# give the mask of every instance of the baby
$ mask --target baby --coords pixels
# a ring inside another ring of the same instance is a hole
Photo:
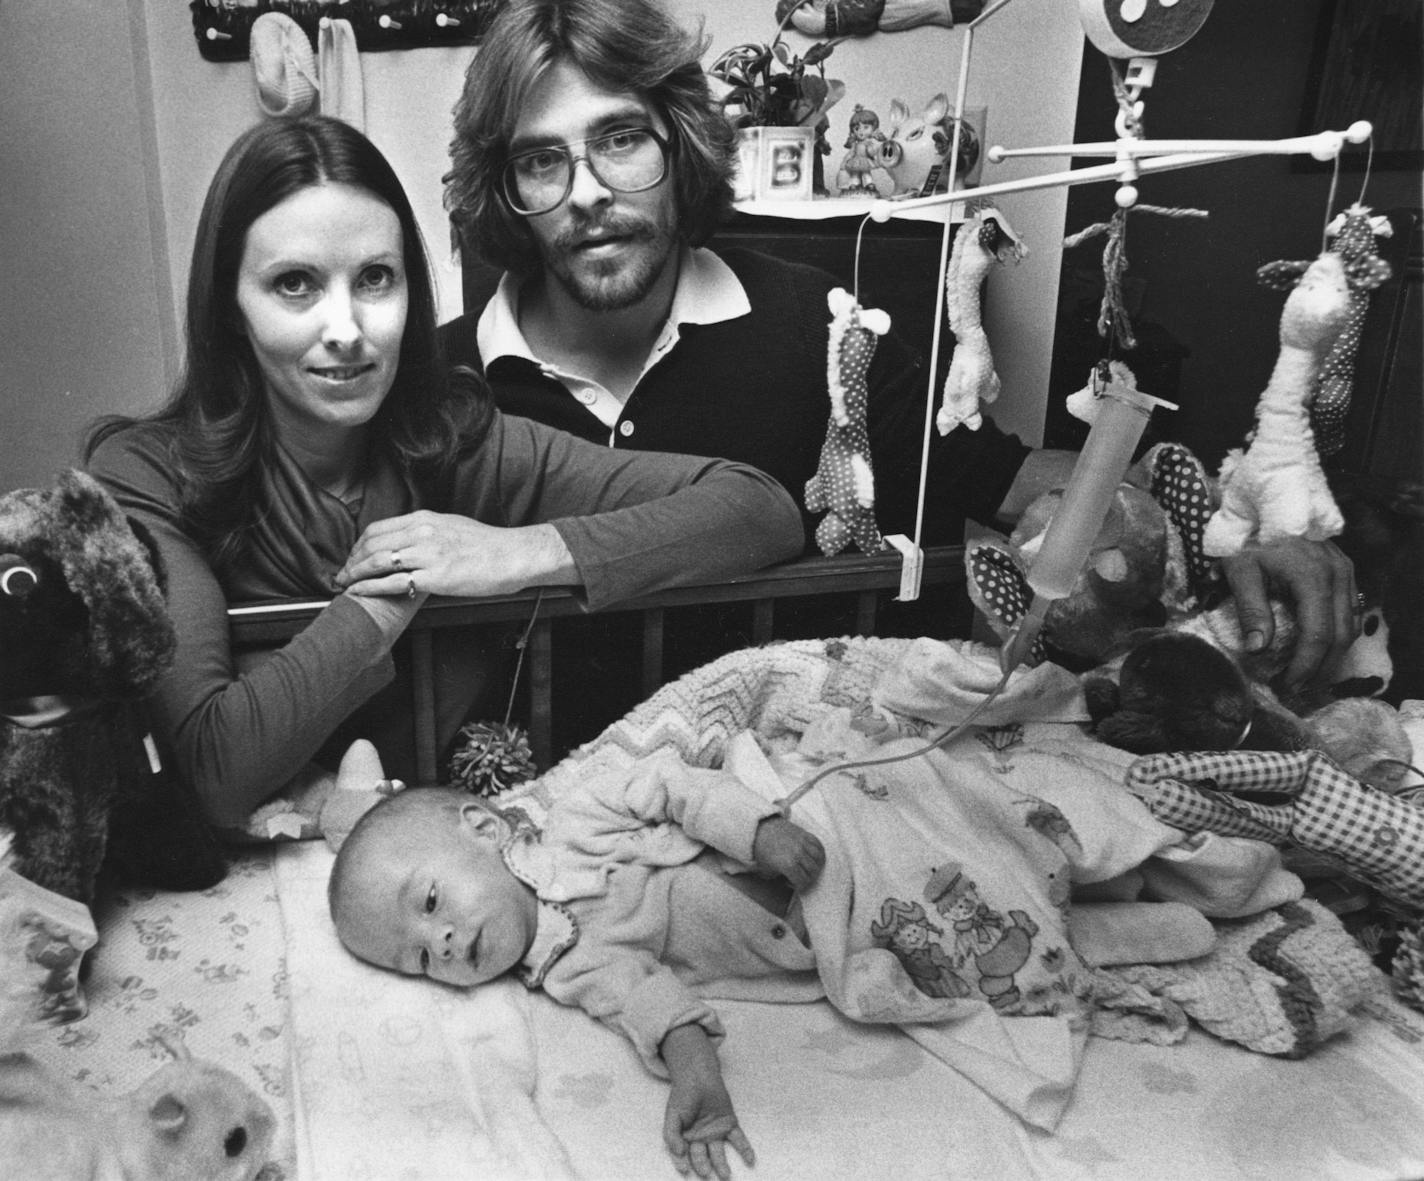
[[[755,1159],[724,1085],[716,1045],[724,1034],[719,1019],[698,993],[772,1000],[809,1000],[823,995],[794,897],[818,879],[826,857],[820,841],[727,773],[688,768],[675,759],[654,758],[617,773],[596,774],[554,802],[539,833],[453,788],[415,788],[383,800],[361,818],[338,853],[329,884],[329,904],[339,938],[354,955],[377,966],[458,986],[480,985],[512,971],[563,1004],[580,1007],[628,1037],[650,1069],[671,1081],[662,1134],[679,1172],[728,1179],[728,1144],[750,1165]]]

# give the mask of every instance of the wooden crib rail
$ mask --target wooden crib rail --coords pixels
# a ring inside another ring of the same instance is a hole
[[[751,601],[753,605],[752,642],[759,644],[774,639],[774,607],[777,599],[829,595],[855,595],[857,634],[874,634],[880,592],[900,586],[901,557],[895,550],[880,554],[805,558],[723,581],[668,590],[620,605],[615,611],[642,614],[642,696],[647,696],[663,683],[663,625],[666,610],[689,605]],[[481,599],[430,597],[408,627],[404,641],[410,644],[414,683],[412,705],[416,722],[418,780],[423,783],[437,782],[436,705],[431,674],[436,633],[446,628],[478,626],[527,620],[537,591],[525,591],[515,595]],[[544,768],[552,762],[552,619],[585,613],[579,599],[567,589],[546,588],[527,648],[530,745],[537,763]],[[234,605],[227,612],[234,651],[275,648],[299,633],[326,604],[325,600],[287,600]],[[945,546],[926,550],[921,587],[960,584],[964,579],[962,546]]]

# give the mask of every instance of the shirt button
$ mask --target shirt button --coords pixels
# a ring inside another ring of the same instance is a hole
[[[625,420],[619,424],[618,430],[621,435],[625,437],[631,436],[634,432],[634,424],[630,421]]]
[[[771,929],[771,933],[774,938],[779,940],[785,937],[787,933],[787,928],[781,924],[776,924]]]
[[[592,405],[596,400],[597,396],[595,392],[591,390],[581,390],[576,395],[579,401],[587,405]]]

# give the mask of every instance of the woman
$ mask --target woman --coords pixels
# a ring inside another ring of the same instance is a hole
[[[267,121],[240,136],[218,168],[200,217],[189,281],[186,370],[168,404],[149,417],[104,419],[85,448],[90,469],[156,538],[167,571],[169,608],[179,637],[176,661],[152,700],[154,733],[214,825],[231,829],[314,760],[329,767],[356,736],[373,738],[389,773],[409,776],[407,691],[400,686],[390,649],[428,594],[492,596],[543,585],[577,586],[591,610],[678,583],[711,580],[800,553],[803,540],[796,506],[777,483],[754,469],[720,461],[610,450],[493,410],[479,379],[445,372],[436,346],[434,296],[414,214],[394,172],[373,144],[341,121],[315,118]],[[329,595],[340,592],[301,634],[255,667],[240,665],[230,650],[225,612],[230,601]],[[478,647],[440,645],[451,692],[439,736],[448,741],[479,693],[482,661]]]

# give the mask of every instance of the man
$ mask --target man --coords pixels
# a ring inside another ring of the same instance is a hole
[[[764,468],[799,498],[817,463],[826,416],[827,274],[741,250],[718,256],[702,246],[730,208],[734,139],[698,64],[704,47],[650,0],[512,0],[495,20],[471,64],[457,109],[445,203],[466,243],[506,274],[488,305],[441,328],[448,361],[484,371],[500,407],[614,446],[726,456]],[[1301,684],[1342,652],[1356,635],[1353,571],[1344,555],[1330,543],[1294,542],[1246,551],[1224,563],[1250,647],[1265,648],[1274,636],[1267,591],[1293,600],[1301,633],[1286,677]],[[1016,516],[1039,492],[1065,484],[1074,454],[1032,450],[986,421],[978,432],[959,427],[931,445],[925,544],[960,541],[965,517],[988,522]],[[877,475],[877,517],[883,531],[912,533],[922,444],[924,374],[920,355],[893,336],[881,337],[869,377],[871,458]]]

